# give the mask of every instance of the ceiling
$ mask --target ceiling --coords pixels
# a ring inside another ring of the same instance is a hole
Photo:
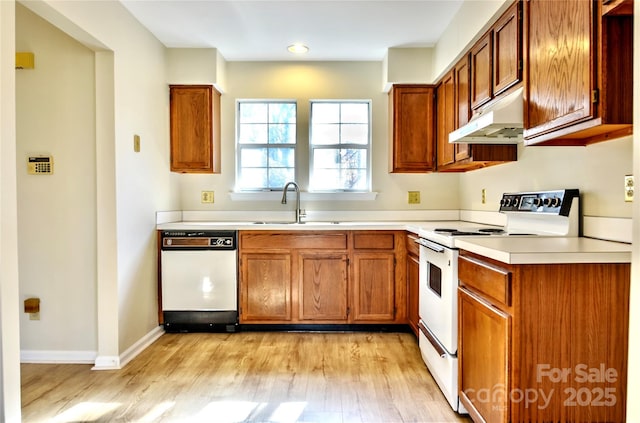
[[[216,48],[227,61],[285,61],[289,60],[358,61],[364,60],[378,61],[384,58],[389,47],[431,47],[435,44],[461,5],[463,0],[341,0],[287,0],[283,1],[257,0],[121,0],[126,9],[168,48]],[[287,51],[287,46],[300,41],[309,47],[309,52],[304,55],[295,55]]]

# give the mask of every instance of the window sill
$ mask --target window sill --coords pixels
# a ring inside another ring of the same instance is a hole
[[[301,201],[372,201],[376,199],[378,192],[300,192]],[[230,192],[229,194],[232,201],[280,201],[282,195],[282,191],[265,191],[263,192]],[[294,198],[294,191],[288,191],[288,198]]]

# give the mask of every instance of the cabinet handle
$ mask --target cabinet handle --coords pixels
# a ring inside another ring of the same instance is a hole
[[[442,246],[438,244],[427,240],[423,238],[419,238],[415,240],[415,242],[422,246],[439,253],[443,253],[445,251],[445,247]]]
[[[424,324],[421,320],[418,325],[421,332],[422,332],[441,358],[445,358],[448,354],[444,347]]]

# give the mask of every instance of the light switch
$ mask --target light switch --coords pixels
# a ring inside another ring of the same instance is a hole
[[[138,135],[134,135],[133,144],[134,152],[140,152],[140,136]]]

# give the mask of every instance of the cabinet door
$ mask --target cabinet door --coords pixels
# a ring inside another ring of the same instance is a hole
[[[521,41],[521,24],[519,8],[521,3],[516,1],[510,8],[496,23],[493,30],[493,80],[494,86],[492,95],[497,96],[511,87],[521,81],[521,58],[522,54]]]
[[[347,254],[342,252],[300,252],[298,261],[300,274],[299,301],[299,320],[318,320],[347,321]]]
[[[483,105],[492,99],[493,95],[492,88],[492,81],[493,77],[492,68],[492,32],[490,31],[477,42],[471,50],[470,54],[471,66],[471,105],[472,109],[476,109]]]
[[[291,255],[287,253],[242,253],[241,258],[241,304],[240,323],[256,321],[278,321],[287,322],[291,320]]]
[[[436,94],[437,100],[437,167],[449,165],[455,161],[454,145],[448,142],[449,133],[454,130],[455,105],[454,104],[454,72],[449,72],[441,81],[437,88]]]
[[[408,318],[409,324],[416,336],[418,336],[418,325],[420,317],[419,314],[419,256],[411,254],[407,255],[407,274],[408,296]]]
[[[393,322],[395,318],[395,252],[355,252],[353,256],[353,297],[352,304],[353,310],[352,321],[364,321]]]
[[[465,125],[469,120],[471,112],[470,101],[470,76],[469,55],[467,54],[457,63],[454,69],[455,74],[454,81],[455,86],[454,89],[455,97],[454,101],[455,105],[455,130]],[[470,157],[471,145],[464,143],[455,144],[455,160],[458,161],[466,159]]]
[[[595,107],[592,101],[593,90],[597,89],[596,80],[594,34],[597,28],[593,14],[594,2],[581,0],[561,0],[557,1],[537,0],[526,1],[525,71],[524,138],[530,138],[595,117]]]
[[[389,97],[390,124],[391,134],[390,172],[401,173],[422,173],[434,170],[435,133],[434,94],[434,86],[422,85],[395,85],[390,92]]]
[[[511,338],[510,317],[464,288],[459,288],[459,343],[458,347],[459,363],[459,392],[461,400],[474,420],[496,423],[509,422],[510,412],[509,394],[510,390],[510,380],[508,375],[510,358]]]
[[[171,171],[179,172],[206,173],[219,172],[219,121],[219,117],[215,118],[216,125],[214,129],[214,115],[219,116],[219,102],[220,94],[209,85],[171,85],[170,90],[170,143]]]

